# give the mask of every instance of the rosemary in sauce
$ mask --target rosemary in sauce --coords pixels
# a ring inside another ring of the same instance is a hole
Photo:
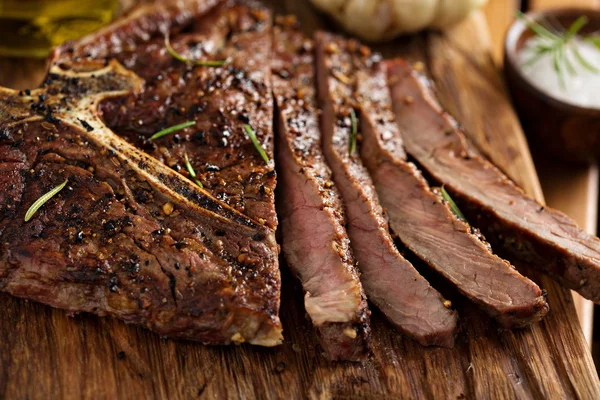
[[[535,35],[526,41],[522,50],[518,53],[520,66],[524,75],[535,86],[564,101],[584,106],[593,106],[598,107],[597,95],[600,82],[599,76],[600,70],[600,34],[580,34],[582,28],[587,25],[589,19],[585,16],[579,16],[568,28],[561,30],[552,27],[549,22],[543,19],[535,20],[520,12],[515,16],[523,21]]]

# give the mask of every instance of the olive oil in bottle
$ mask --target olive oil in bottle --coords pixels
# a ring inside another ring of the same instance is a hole
[[[119,4],[119,0],[0,0],[0,56],[41,57],[46,57],[51,48],[60,44],[67,40],[75,39],[90,33],[111,21]]]

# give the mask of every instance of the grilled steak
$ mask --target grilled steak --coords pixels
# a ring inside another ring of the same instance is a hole
[[[247,108],[254,114],[252,124],[267,153],[272,157],[271,107],[268,63],[260,57],[271,52],[269,16],[262,11],[239,7],[221,9],[205,23],[229,17],[228,34],[232,42],[216,52],[219,58],[231,46],[239,46],[244,55],[229,58],[227,65],[215,69],[178,62],[164,48],[161,29],[183,30],[211,2],[181,1],[169,5],[144,8],[92,37],[62,48],[54,56],[55,61],[41,90],[20,92],[0,88],[0,290],[75,312],[82,311],[118,317],[124,321],[139,324],[164,335],[216,344],[248,342],[269,347],[280,343],[282,336],[278,315],[280,288],[278,250],[273,231],[276,224],[272,192],[276,178],[271,164],[265,165],[250,140],[238,132],[239,124],[233,125]],[[177,154],[186,151],[206,186],[205,190],[177,170],[182,170],[159,156],[169,153]],[[225,177],[227,167],[239,170],[240,179],[228,183],[241,191],[246,208],[221,195],[214,182]],[[153,143],[138,138],[178,121],[175,117],[193,121],[191,127]],[[42,195],[66,180],[66,187],[43,205],[28,222],[23,221],[27,209]],[[128,130],[114,134],[101,119],[100,106],[113,121],[128,121]],[[230,126],[230,135],[217,146],[206,120],[212,119],[216,127]],[[183,51],[184,44],[196,39],[193,32],[201,23],[191,27],[192,33],[172,35],[172,44]],[[250,70],[245,45],[260,54]],[[126,66],[135,70],[140,76],[108,59],[117,54]],[[159,119],[150,128],[140,112]],[[150,156],[123,139],[143,143]],[[206,116],[198,111],[206,101],[217,105],[205,110]],[[196,142],[192,140],[206,129],[206,140]],[[195,144],[181,151],[178,141]],[[200,164],[198,157],[207,154],[213,155]],[[143,106],[144,110],[120,107]],[[199,95],[202,89],[210,98]]]
[[[180,173],[189,176],[186,166],[185,155],[203,187],[220,200],[273,229],[278,225],[274,205],[275,172],[272,165],[266,165],[245,132],[244,125],[249,124],[271,160],[273,151],[272,115],[272,98],[270,82],[270,63],[272,43],[271,15],[266,9],[232,3],[217,8],[204,18],[197,20],[193,31],[174,35],[181,27],[171,27],[170,43],[175,51],[186,58],[211,62],[227,60],[225,65],[215,68],[192,66],[173,57],[167,50],[163,33],[124,49],[118,46],[113,51],[109,48],[99,59],[114,58],[145,80],[143,95],[131,95],[119,101],[105,102],[101,107],[104,120],[109,128],[128,141]],[[68,45],[61,48],[55,59],[62,64],[68,64],[88,53],[86,46]],[[162,129],[195,120],[195,127],[154,140],[149,138]],[[92,52],[91,59],[97,59]]]
[[[348,217],[347,229],[361,272],[361,279],[370,300],[380,308],[391,322],[409,336],[426,345],[453,346],[457,319],[456,313],[445,307],[443,298],[414,268],[397,250],[390,235],[387,220],[380,205],[372,182],[366,169],[362,164],[351,138],[356,133],[358,122],[350,115],[354,108],[354,86],[349,77],[354,76],[353,53],[367,52],[356,41],[347,42],[340,38],[326,33],[317,33],[316,43],[319,96],[323,112],[321,121],[325,154],[333,172],[333,178],[343,198]]]
[[[141,43],[148,41],[153,35],[158,34],[164,35],[167,30],[174,29],[179,31],[190,24],[219,4],[226,2],[223,0],[154,0],[145,4],[140,4],[129,11],[127,15],[115,21],[106,27],[79,40],[75,43],[68,43],[61,49],[69,49],[68,53],[73,54],[77,52],[80,57],[106,58],[122,52],[134,49]]]
[[[443,111],[433,96],[427,82],[414,71],[402,60],[389,63],[389,76],[397,121],[403,133],[406,149],[434,179],[445,184],[452,196],[456,198],[469,219],[481,227],[495,248],[547,273],[567,287],[596,302],[600,302],[600,240],[578,228],[574,221],[562,213],[545,207],[529,197],[497,168],[479,156],[469,152],[464,137],[453,118]]]
[[[277,106],[278,144],[277,165],[281,188],[286,198],[279,202],[280,208],[282,235],[282,249],[289,266],[302,282],[305,293],[305,306],[307,313],[318,330],[322,346],[331,359],[359,360],[369,354],[370,344],[369,312],[344,224],[344,216],[340,196],[331,180],[331,173],[322,153],[314,84],[314,67],[313,44],[298,31],[293,17],[281,18],[275,32],[273,66],[273,90]]]
[[[406,162],[406,155],[403,149],[401,133],[394,121],[389,90],[387,84],[385,64],[374,56],[367,57],[359,55],[355,57],[358,98],[361,114],[363,142],[361,149],[362,157],[370,171],[382,203],[389,215],[391,228],[397,234],[404,245],[455,286],[458,290],[506,327],[519,327],[537,321],[547,313],[548,306],[538,285],[519,274],[509,263],[492,254],[489,247],[480,234],[453,214],[443,199],[431,189],[413,164]]]

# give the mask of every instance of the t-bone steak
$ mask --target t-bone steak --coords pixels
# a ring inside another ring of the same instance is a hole
[[[74,312],[85,312],[112,316],[147,327],[163,335],[215,344],[244,342],[272,347],[282,341],[282,329],[278,316],[280,292],[277,245],[274,234],[277,224],[273,193],[276,180],[273,161],[272,102],[270,85],[271,17],[266,9],[226,4],[214,8],[216,1],[194,1],[188,0],[145,5],[96,34],[59,48],[52,56],[49,73],[41,89],[21,92],[0,88],[0,290]],[[36,200],[66,180],[67,184],[25,223],[24,215]],[[243,128],[249,124],[269,159],[265,162]],[[185,122],[186,128],[153,140],[152,134]],[[184,58],[170,54],[164,40],[169,34],[172,47]],[[185,58],[214,62],[210,65],[188,62]]]

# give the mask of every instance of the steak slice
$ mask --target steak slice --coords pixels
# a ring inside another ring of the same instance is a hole
[[[321,32],[316,36],[316,43],[319,96],[322,107],[322,128],[324,151],[333,172],[333,178],[343,198],[348,217],[347,229],[361,272],[361,279],[370,300],[380,308],[389,320],[406,334],[425,345],[453,346],[457,320],[457,314],[445,306],[443,298],[415,269],[397,250],[390,234],[387,219],[380,205],[372,182],[356,151],[351,149],[352,121],[350,113],[356,106],[354,102],[354,86],[348,77],[354,76],[353,54],[361,51],[359,43],[352,41],[347,42],[339,37]]]
[[[528,196],[497,168],[479,156],[468,151],[464,135],[453,118],[443,111],[429,88],[430,84],[401,59],[389,64],[389,76],[397,121],[403,134],[406,149],[434,179],[444,184],[461,205],[468,217],[484,230],[495,249],[514,257],[548,274],[565,286],[596,302],[600,302],[600,240],[580,229],[573,220],[560,212],[543,206]]]
[[[331,172],[326,163],[322,152],[314,85],[314,67],[313,44],[299,32],[294,17],[281,17],[275,31],[273,66],[273,90],[278,109],[277,118],[278,131],[277,140],[278,150],[277,161],[281,190],[286,199],[279,202],[282,231],[282,249],[288,264],[301,281],[305,292],[305,309],[319,333],[321,343],[330,359],[360,360],[366,357],[370,350],[369,312],[344,224],[344,211],[339,194],[331,179]]]
[[[101,118],[99,107],[103,102],[117,102],[117,98],[143,98],[154,93],[145,91],[149,82],[108,59],[77,55],[84,48],[94,48],[93,41],[86,39],[55,55],[56,61],[41,89],[17,93],[8,89],[0,90],[0,290],[71,311],[113,316],[146,327],[166,336],[217,344],[249,342],[256,345],[273,346],[282,342],[281,325],[278,317],[280,288],[277,245],[273,229],[266,224],[240,212],[163,163],[125,141],[107,128]],[[175,5],[146,8],[133,19],[118,22],[99,36],[99,51],[117,51],[109,46],[124,42],[130,48],[152,35],[155,29],[193,20],[198,15],[198,1],[180,2]],[[246,168],[261,176],[274,176],[271,164],[258,163],[254,147],[238,143],[240,153],[246,153]],[[41,207],[27,223],[23,216],[31,204],[50,189],[65,181],[67,186]],[[164,86],[164,91],[174,98],[185,96],[185,88]],[[272,148],[272,130],[267,130],[261,138]],[[164,73],[184,79],[191,79],[174,68]],[[240,108],[250,101],[245,97],[237,97],[236,103]],[[157,106],[148,111],[159,115],[165,109]],[[227,152],[223,147],[211,146],[214,153]],[[122,31],[123,27],[135,27],[132,34]],[[166,10],[174,11],[164,14],[164,21],[156,20]],[[192,75],[201,67],[189,67]],[[268,101],[265,114],[270,117]]]
[[[533,282],[520,274],[506,261],[493,254],[489,246],[479,232],[454,215],[444,200],[428,184],[414,164],[407,162],[403,148],[401,132],[395,123],[387,81],[385,63],[380,61],[372,62],[368,60],[361,60],[357,77],[363,136],[362,156],[372,175],[377,191],[390,219],[390,226],[405,246],[453,284],[463,294],[506,327],[521,327],[539,320],[547,313],[549,308],[539,287]]]

